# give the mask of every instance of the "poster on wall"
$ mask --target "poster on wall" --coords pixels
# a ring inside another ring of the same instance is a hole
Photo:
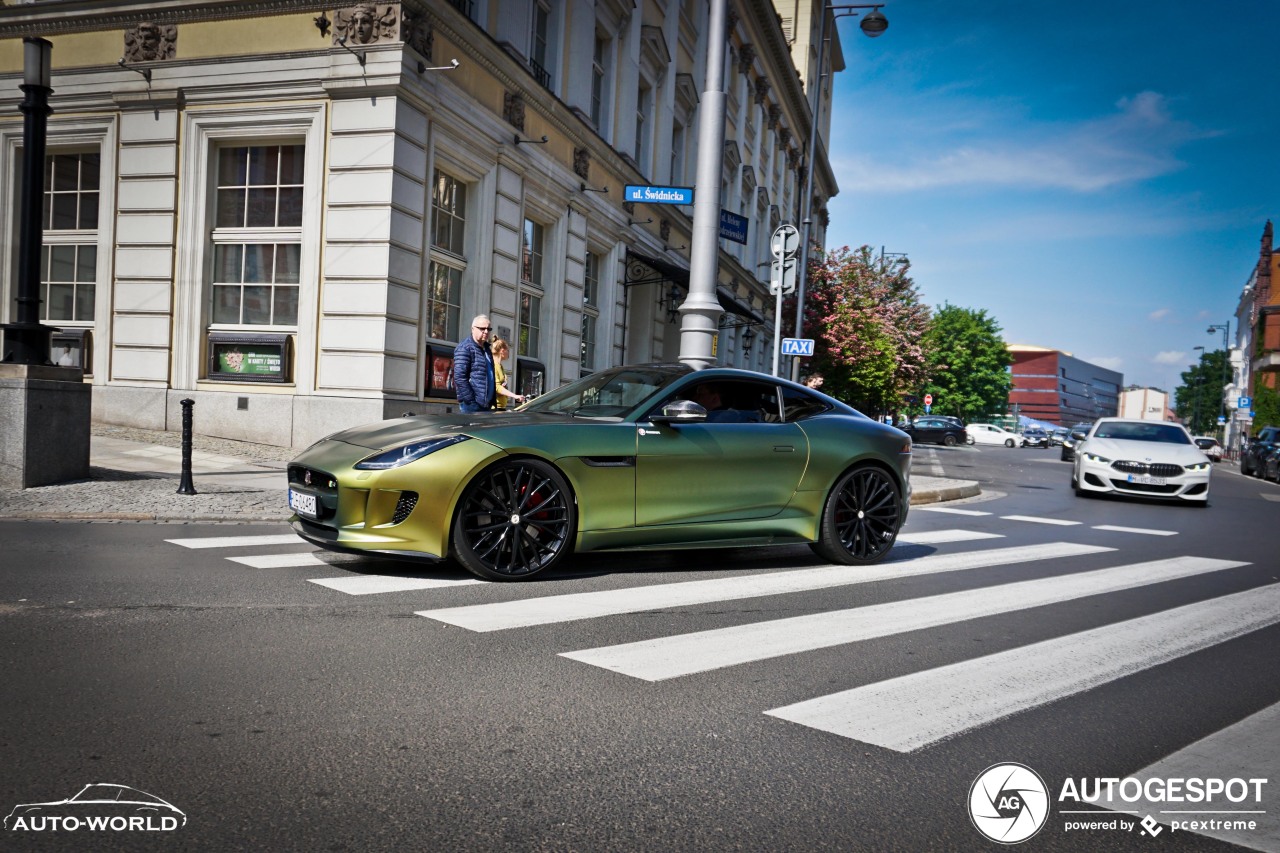
[[[445,347],[435,347],[427,346],[426,363],[427,373],[425,385],[427,396],[436,397],[455,398],[453,375],[453,349]]]
[[[214,380],[265,382],[287,382],[289,370],[289,339],[287,335],[257,336],[209,333],[209,378]]]

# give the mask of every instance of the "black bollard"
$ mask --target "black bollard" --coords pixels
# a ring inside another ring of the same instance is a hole
[[[181,478],[177,494],[194,495],[198,493],[193,485],[191,461],[192,451],[193,410],[194,400],[188,398],[180,401],[182,408],[182,445]]]

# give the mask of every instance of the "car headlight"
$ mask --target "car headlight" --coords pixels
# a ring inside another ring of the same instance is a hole
[[[1206,462],[1204,463],[1198,463],[1184,466],[1186,471],[1192,472],[1196,472],[1208,470],[1210,467],[1210,463]]]
[[[1085,461],[1108,464],[1112,461],[1108,458],[1103,457],[1096,454],[1086,452],[1082,454]]]
[[[408,464],[436,451],[468,439],[466,435],[449,436],[428,438],[375,454],[356,463],[353,467],[360,470],[384,470],[398,467]]]

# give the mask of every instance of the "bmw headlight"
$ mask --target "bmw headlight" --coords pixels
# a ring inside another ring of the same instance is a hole
[[[1191,472],[1201,472],[1209,469],[1211,463],[1207,462],[1203,463],[1198,463],[1184,466],[1186,471]]]
[[[359,470],[384,470],[398,467],[408,464],[436,451],[468,439],[466,435],[449,436],[428,438],[375,454],[356,463],[353,467]]]
[[[1108,464],[1112,461],[1108,458],[1103,457],[1096,454],[1086,452],[1082,454],[1086,461],[1104,464]]]

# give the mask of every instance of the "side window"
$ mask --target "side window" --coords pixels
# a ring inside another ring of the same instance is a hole
[[[819,398],[800,390],[787,387],[782,387],[782,398],[784,409],[784,417],[787,422],[798,421],[829,410],[830,405]]]
[[[673,395],[668,395],[657,409],[672,399],[688,399],[704,407],[708,413],[707,423],[775,423],[780,420],[777,387],[771,384],[751,381],[710,379],[705,381],[687,385]]]

